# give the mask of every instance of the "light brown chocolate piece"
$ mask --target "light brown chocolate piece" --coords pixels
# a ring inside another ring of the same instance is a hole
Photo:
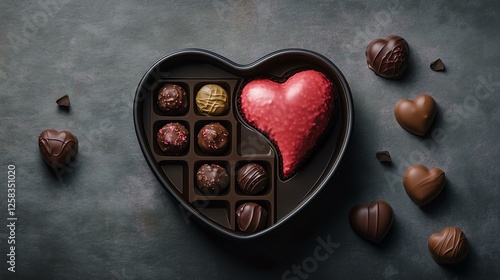
[[[196,96],[196,104],[200,113],[204,115],[215,116],[222,115],[227,112],[228,106],[228,95],[225,89],[219,85],[213,84],[207,84],[202,87],[198,92]]]
[[[407,169],[403,177],[403,185],[409,197],[419,206],[423,206],[438,196],[444,187],[445,183],[445,173],[440,169],[436,168],[430,169],[420,164],[416,164],[407,168]]]
[[[394,109],[395,117],[400,126],[406,130],[417,135],[424,136],[432,123],[436,115],[437,107],[435,100],[430,96],[426,94],[421,94],[413,100],[403,99],[397,103]]]
[[[428,245],[429,251],[432,257],[437,263],[442,264],[456,264],[461,262],[465,260],[468,254],[469,248],[467,239],[463,231],[456,227],[453,226],[444,228],[440,233],[436,233],[431,235],[428,240]]]

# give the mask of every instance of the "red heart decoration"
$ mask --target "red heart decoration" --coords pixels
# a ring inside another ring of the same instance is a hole
[[[326,129],[331,118],[334,106],[334,99],[332,83],[328,80],[324,74],[314,70],[306,70],[295,74],[282,84],[266,79],[253,80],[244,86],[241,96],[241,111],[245,119],[254,127],[268,136],[275,143],[280,155],[282,176],[286,179],[291,177],[297,170],[303,160],[308,156],[320,137]]]

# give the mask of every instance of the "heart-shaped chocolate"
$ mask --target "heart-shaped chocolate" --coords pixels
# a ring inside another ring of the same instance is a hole
[[[422,94],[417,96],[414,100],[403,99],[398,102],[395,107],[394,110],[395,117],[400,126],[406,130],[417,135],[424,136],[435,118],[437,108],[435,100],[430,96],[426,94]]]
[[[312,70],[296,73],[283,83],[279,83],[266,79],[253,80],[244,86],[241,96],[241,110],[244,117],[251,125],[268,136],[275,144],[280,154],[283,178],[288,178],[295,173],[302,162],[315,146],[327,127],[331,118],[334,102],[332,83],[322,73]]]
[[[399,79],[406,69],[409,51],[408,43],[402,38],[395,35],[391,35],[385,39],[379,38],[370,42],[366,49],[365,53],[369,69],[370,69],[376,74],[382,77],[390,79]]]
[[[456,227],[445,227],[440,233],[436,233],[431,235],[428,240],[428,245],[429,251],[432,257],[437,263],[442,264],[456,264],[461,262],[465,260],[468,254],[469,249],[468,246],[468,241],[463,231]]]
[[[39,149],[44,160],[54,169],[58,169],[68,165],[70,163],[76,158],[78,151],[78,140],[71,132],[67,131],[57,131],[53,129],[47,129],[42,131],[38,139]]]
[[[344,153],[352,130],[353,114],[352,100],[349,88],[341,73],[331,61],[316,53],[305,50],[282,50],[268,55],[251,64],[241,66],[207,50],[189,49],[171,54],[161,59],[150,68],[139,84],[134,101],[134,122],[140,146],[147,162],[160,182],[182,208],[184,213],[216,232],[233,239],[252,239],[268,234],[292,218],[319,195],[338,166]],[[195,96],[205,85],[214,85],[223,89],[227,94],[227,108],[219,115],[204,114],[197,105]],[[179,123],[188,131],[185,151],[181,153],[166,152],[157,141],[157,132],[169,123]],[[157,101],[161,90],[166,84],[176,85],[185,89],[188,103],[186,111],[178,114],[167,114],[161,110]],[[205,165],[219,165],[229,176],[228,185],[216,192],[206,192],[199,187],[197,171]],[[217,122],[228,131],[221,140],[227,143],[223,153],[204,149],[200,142],[204,136],[204,127]],[[261,208],[246,208],[255,212],[241,212],[241,205],[255,205]],[[246,167],[261,166],[257,171],[248,173]],[[258,95],[256,85],[267,84]],[[259,184],[253,192],[249,182]],[[265,174],[266,180],[262,181],[259,174]],[[245,174],[258,177],[246,178]],[[334,104],[335,122],[332,116]],[[267,121],[265,117],[275,118]]]
[[[445,173],[440,169],[436,168],[430,169],[420,164],[416,164],[407,168],[407,169],[403,177],[403,185],[409,197],[419,206],[423,206],[435,198],[443,190],[445,183]]]
[[[352,208],[349,215],[350,224],[353,230],[361,237],[373,242],[378,243],[382,241],[389,231],[393,222],[393,209],[386,201],[380,200],[376,200],[369,204],[357,205]]]

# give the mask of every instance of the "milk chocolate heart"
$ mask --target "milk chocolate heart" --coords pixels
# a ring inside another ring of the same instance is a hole
[[[406,130],[410,132],[421,136],[425,135],[432,123],[436,114],[436,103],[434,99],[430,96],[426,94],[421,94],[413,100],[403,99],[399,101],[396,105],[394,109],[395,117],[400,126]]]
[[[468,254],[469,249],[468,246],[468,241],[464,233],[459,228],[455,227],[445,227],[440,233],[436,233],[431,235],[428,240],[428,245],[429,251],[432,257],[437,263],[442,264],[454,264],[459,263],[465,260]]]
[[[309,154],[327,127],[332,115],[334,104],[332,83],[320,72],[312,70],[307,70],[295,74],[282,84],[266,79],[253,80],[244,86],[241,96],[241,110],[244,117],[251,125],[268,136],[275,144],[281,156],[281,173],[285,179],[291,177],[297,170],[301,163]]]
[[[429,170],[427,167],[419,164],[415,164],[407,168],[407,169],[403,177],[403,185],[409,197],[419,206],[423,206],[435,198],[443,190],[445,183],[445,173],[441,169],[435,168]]]
[[[393,35],[383,39],[376,39],[370,42],[366,49],[365,53],[369,69],[371,69],[376,74],[382,77],[390,79],[399,79],[405,71],[407,63],[407,57],[409,53],[409,47],[407,42],[403,38]]]
[[[369,205],[357,205],[352,208],[349,215],[350,224],[353,230],[360,236],[370,241],[378,243],[384,238],[391,228],[393,221],[393,211],[391,206],[386,202],[382,200],[375,200]]]
[[[43,158],[52,168],[57,169],[61,168],[67,165],[73,161],[76,157],[78,152],[78,140],[71,132],[67,131],[61,131],[59,132],[53,129],[47,129],[42,131],[39,137],[38,141],[39,145],[39,149]]]

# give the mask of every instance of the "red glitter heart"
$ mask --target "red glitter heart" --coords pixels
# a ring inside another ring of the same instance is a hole
[[[241,96],[241,110],[244,117],[251,125],[268,136],[275,144],[281,156],[281,172],[284,179],[290,178],[298,169],[302,162],[316,145],[318,140],[326,129],[331,118],[334,106],[334,95],[331,81],[326,78],[324,74],[314,70],[306,70],[295,74],[282,84],[266,79],[253,80],[244,86]]]

